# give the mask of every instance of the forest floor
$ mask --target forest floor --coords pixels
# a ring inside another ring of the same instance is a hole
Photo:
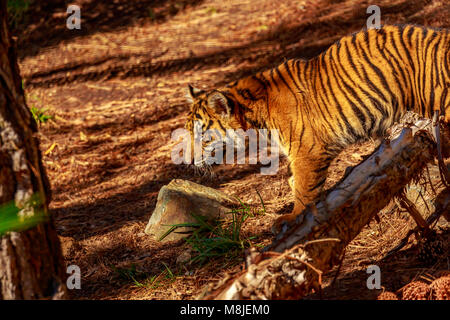
[[[190,166],[172,164],[170,157],[172,131],[183,126],[189,109],[185,96],[188,83],[207,90],[274,66],[290,58],[309,58],[319,53],[341,37],[364,28],[367,20],[366,8],[373,2],[360,0],[346,1],[316,0],[257,1],[247,0],[141,0],[137,1],[115,0],[108,3],[90,0],[72,1],[82,7],[82,30],[66,29],[65,0],[51,0],[30,6],[26,22],[16,28],[21,73],[29,106],[46,110],[53,118],[40,126],[40,138],[44,164],[52,186],[51,211],[55,217],[66,263],[79,265],[82,272],[82,288],[71,292],[75,299],[193,299],[207,283],[220,279],[227,272],[236,272],[242,269],[243,256],[231,261],[225,258],[212,261],[204,266],[186,265],[177,267],[176,258],[189,248],[185,241],[163,243],[150,239],[143,231],[154,209],[160,188],[176,178],[186,179],[206,185],[236,196],[255,208],[260,208],[259,191],[266,207],[266,214],[251,217],[243,224],[243,237],[254,236],[253,244],[266,245],[273,239],[270,228],[275,218],[292,209],[292,198],[287,181],[289,175],[286,159],[282,159],[278,174],[270,176],[259,175],[259,167],[254,165],[222,165],[214,167],[214,177],[198,175]],[[372,221],[348,247],[337,278],[333,283],[336,269],[326,275],[321,299],[374,299],[382,290],[368,290],[366,268],[373,263],[381,267],[382,287],[394,292],[416,278],[428,281],[449,271],[449,226],[441,221],[439,231],[447,240],[446,254],[431,266],[418,261],[414,236],[403,250],[388,258],[383,258],[415,225],[405,212],[382,210],[379,223]],[[450,27],[450,4],[446,1],[377,0],[383,23],[413,23],[437,27]],[[373,150],[375,143],[369,142],[348,149],[333,163],[327,183],[328,188],[341,177],[346,167],[354,165]],[[437,186],[439,178],[435,166],[430,166],[431,179]],[[319,299],[316,294],[308,299]],[[425,216],[430,211],[423,208]]]

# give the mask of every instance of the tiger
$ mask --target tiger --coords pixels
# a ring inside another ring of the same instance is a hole
[[[446,125],[450,124],[450,30],[411,25],[385,25],[377,29],[367,29],[343,37],[318,55],[310,59],[290,59],[275,67],[238,80],[213,90],[200,90],[188,85],[191,105],[185,128],[193,134],[194,121],[201,121],[203,130],[214,129],[225,135],[227,129],[274,129],[278,131],[281,149],[287,156],[292,177],[288,181],[294,195],[294,206],[292,212],[281,216],[275,221],[272,231],[278,232],[301,213],[308,203],[314,201],[323,189],[329,167],[333,159],[347,146],[372,138],[379,139],[385,135],[386,131],[409,110],[429,118],[438,110]]]

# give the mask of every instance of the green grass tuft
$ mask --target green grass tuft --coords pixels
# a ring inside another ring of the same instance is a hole
[[[212,259],[223,257],[232,260],[241,255],[244,250],[252,245],[251,241],[257,237],[243,237],[241,232],[243,224],[248,218],[256,215],[265,213],[265,207],[261,197],[258,192],[263,207],[263,211],[254,211],[247,205],[238,199],[240,203],[240,207],[229,212],[230,218],[217,221],[210,221],[205,217],[194,214],[192,214],[196,222],[171,225],[171,228],[159,239],[161,240],[178,228],[186,227],[195,228],[190,236],[184,240],[191,246],[195,253],[191,259],[190,263],[202,265]]]
[[[136,270],[136,265],[132,264],[129,268],[118,268],[114,266],[111,266],[111,269],[118,274],[120,278],[127,280],[131,280],[136,287],[154,289],[163,286],[168,283],[172,283],[176,279],[176,275],[172,271],[165,263],[163,263],[164,269],[158,274],[150,276],[144,272],[140,272]]]
[[[47,110],[34,107],[31,107],[30,110],[32,114],[33,117],[38,125],[44,123],[53,118],[51,115],[46,114]]]
[[[9,25],[11,29],[15,29],[16,28],[21,24],[25,23],[26,21],[26,14],[30,6],[31,2],[30,0],[8,0],[7,2],[7,6]]]

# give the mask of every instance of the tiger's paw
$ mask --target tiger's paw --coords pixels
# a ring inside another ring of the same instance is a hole
[[[293,224],[298,215],[294,214],[290,213],[292,214],[286,214],[276,219],[271,229],[272,233],[276,235],[282,232],[285,232],[289,227],[289,226]]]

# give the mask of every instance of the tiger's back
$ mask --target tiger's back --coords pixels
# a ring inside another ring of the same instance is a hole
[[[448,114],[450,99],[448,92],[450,81],[449,67],[450,63],[450,36],[448,31],[412,26],[386,26],[378,30],[373,29],[342,38],[322,54],[306,63],[305,70],[311,69],[309,79],[301,79],[308,83],[310,98],[316,107],[315,115],[326,128],[324,134],[332,134],[331,141],[343,147],[358,140],[373,136],[380,136],[409,109],[430,118],[434,110],[440,110],[442,114]]]

